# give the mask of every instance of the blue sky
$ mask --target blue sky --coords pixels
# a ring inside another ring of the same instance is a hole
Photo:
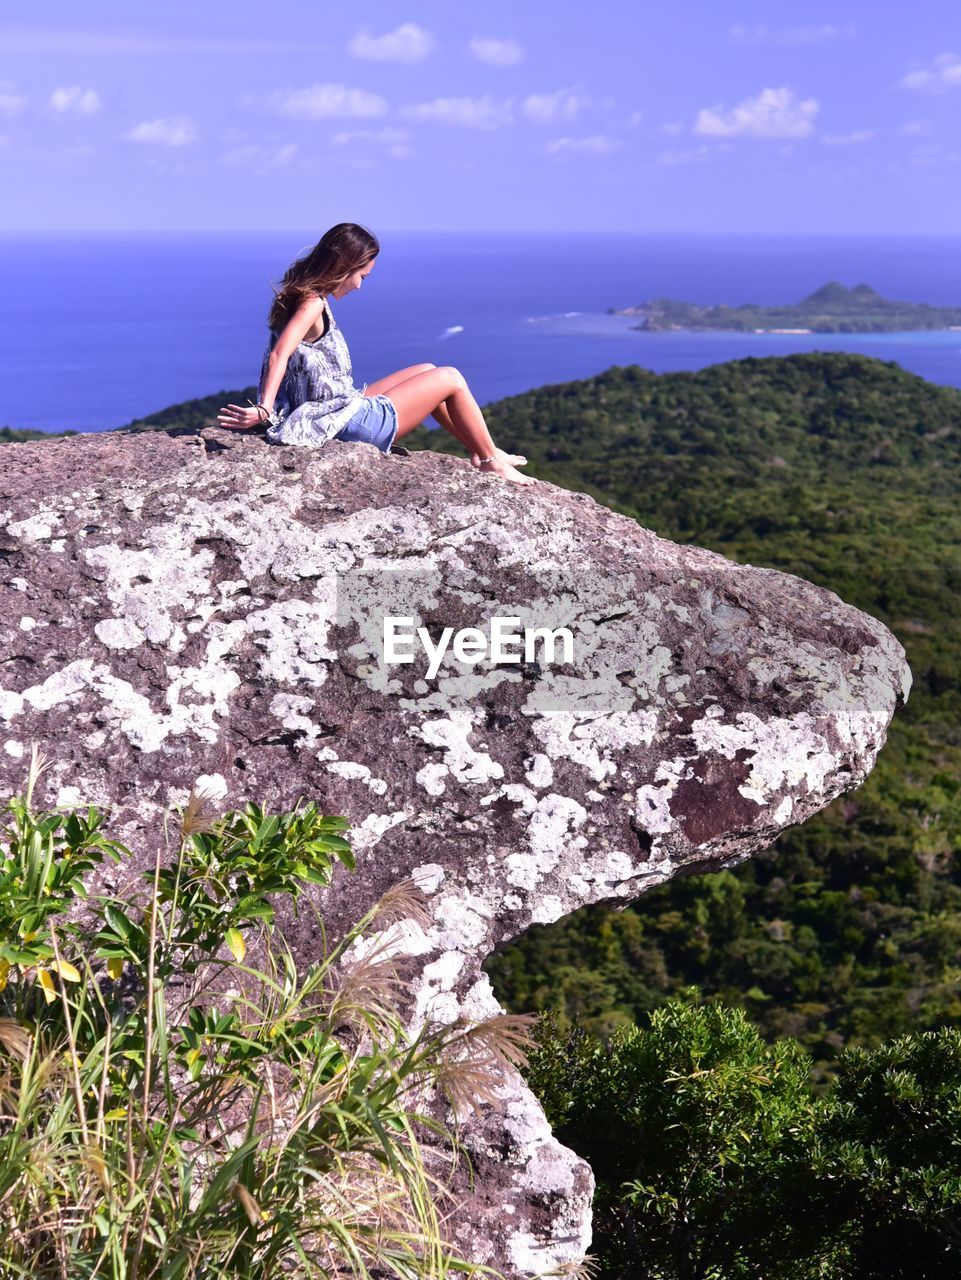
[[[354,219],[380,230],[480,230],[762,232],[955,232],[961,203],[961,8],[957,0],[779,3],[750,0],[485,0],[484,5],[363,0],[356,4],[311,4],[301,0],[169,0],[156,7],[109,0],[3,0],[0,4],[0,229],[302,230]]]

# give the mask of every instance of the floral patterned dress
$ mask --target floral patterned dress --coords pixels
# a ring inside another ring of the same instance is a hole
[[[365,396],[353,385],[350,354],[344,337],[333,316],[329,304],[325,299],[324,306],[328,320],[325,334],[311,342],[301,342],[291,355],[274,404],[279,423],[268,428],[266,435],[272,443],[320,445],[334,437],[365,404]],[[262,364],[259,385],[261,397],[268,370],[268,358],[280,335],[272,331]]]

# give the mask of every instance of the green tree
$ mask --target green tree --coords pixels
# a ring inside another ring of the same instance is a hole
[[[609,1046],[580,1030],[563,1037],[548,1019],[542,1023],[529,1077],[561,1139],[590,1161],[598,1181],[593,1248],[605,1275],[626,1280],[731,1280],[742,1277],[798,1277],[809,1248],[803,1221],[796,1223],[797,1189],[806,1187],[807,1153],[813,1132],[817,1103],[809,1085],[810,1059],[791,1041],[768,1047],[742,1011],[689,1002],[697,993],[687,992],[688,1001],[673,1000],[654,1012],[646,1029],[635,1027],[616,1031]]]
[[[926,1280],[961,1275],[961,1031],[949,1029],[902,1037],[871,1051],[852,1049],[842,1056],[834,1089],[819,1111],[810,1172],[825,1196],[820,1220],[828,1226],[833,1215],[835,1228],[847,1241],[837,1275],[859,1280]]]

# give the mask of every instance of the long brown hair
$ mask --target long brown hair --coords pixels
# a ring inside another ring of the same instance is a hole
[[[353,223],[341,223],[329,229],[308,253],[294,262],[287,270],[279,287],[274,289],[274,298],[268,316],[268,327],[277,333],[307,297],[314,295],[325,296],[340,285],[351,273],[373,260],[379,252],[380,246],[376,237],[364,227]]]

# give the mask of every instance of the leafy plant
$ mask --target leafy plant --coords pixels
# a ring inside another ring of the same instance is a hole
[[[178,845],[166,860],[159,852],[140,900],[84,897],[84,877],[105,858],[123,860],[129,852],[104,834],[104,815],[92,807],[84,815],[34,811],[33,792],[44,763],[34,754],[25,795],[9,802],[10,822],[0,846],[0,943],[6,966],[0,1000],[0,1275],[38,1280],[215,1280],[328,1275],[431,1277],[478,1269],[458,1258],[445,1239],[456,1139],[435,1120],[427,1104],[440,1088],[457,1104],[478,1096],[506,1065],[524,1061],[525,1019],[511,1017],[409,1036],[398,1013],[404,978],[381,935],[397,919],[425,920],[421,895],[412,884],[397,885],[303,973],[274,927],[278,899],[314,910],[305,888],[328,884],[335,861],[353,866],[344,823],[301,803],[289,814],[268,814],[255,805],[217,819],[204,795],[193,794],[181,819]]]
[[[810,1087],[811,1059],[792,1041],[769,1047],[740,1010],[704,1004],[690,991],[652,1013],[648,1025],[618,1029],[607,1044],[580,1027],[564,1033],[549,1014],[540,1021],[527,1075],[559,1137],[591,1162],[597,1179],[594,1237],[602,1278],[616,1280],[936,1280],[961,1273],[961,1032],[946,1030],[899,1038],[872,1051],[850,1050],[841,1056],[834,1082],[825,1094]]]
[[[560,1137],[591,1162],[599,1184],[595,1205],[595,1237],[604,1275],[643,1280],[732,1280],[747,1276],[795,1277],[799,1251],[792,1249],[792,1184],[803,1163],[806,1136],[814,1129],[814,1102],[808,1083],[809,1059],[792,1043],[767,1046],[741,1011],[700,1004],[692,991],[687,1002],[675,999],[652,1014],[649,1026],[617,1029],[608,1045],[581,1030],[563,1037],[549,1019],[538,1030],[538,1047],[531,1060],[530,1079]]]

